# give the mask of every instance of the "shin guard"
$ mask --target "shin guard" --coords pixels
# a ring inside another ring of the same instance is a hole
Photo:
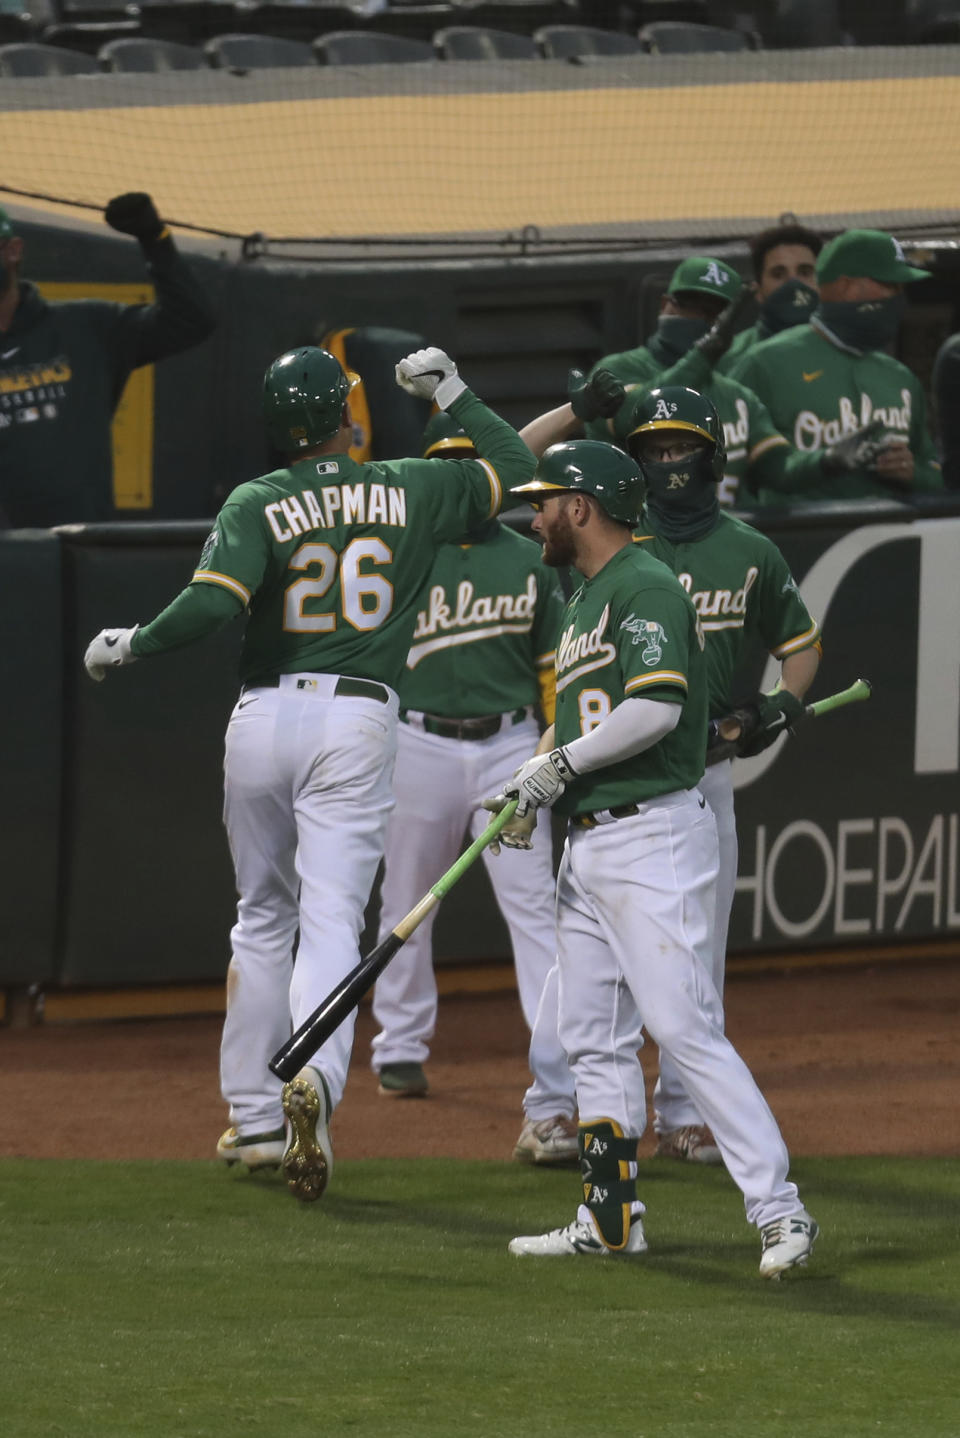
[[[600,1237],[608,1248],[616,1251],[625,1247],[630,1231],[632,1205],[636,1198],[636,1177],[630,1177],[630,1165],[636,1163],[638,1139],[625,1137],[619,1124],[610,1118],[579,1124],[578,1139],[584,1203],[592,1215]]]

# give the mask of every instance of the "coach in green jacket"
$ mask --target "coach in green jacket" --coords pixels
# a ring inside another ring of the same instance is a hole
[[[20,278],[24,245],[7,213],[0,208],[0,526],[41,527],[67,522],[104,520],[116,517],[113,501],[111,420],[131,371],[196,345],[212,332],[216,322],[200,285],[181,257],[148,194],[132,193],[113,198],[103,216],[112,228],[138,239],[156,290],[156,303],[127,305],[97,300],[46,302],[33,284]]]

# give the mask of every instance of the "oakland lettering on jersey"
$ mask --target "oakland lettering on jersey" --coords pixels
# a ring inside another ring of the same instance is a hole
[[[464,580],[457,587],[455,608],[450,608],[443,585],[434,585],[429,592],[427,608],[418,613],[414,641],[428,637],[442,631],[470,628],[503,620],[519,620],[532,621],[535,611],[537,596],[536,578],[532,573],[528,578],[525,592],[516,595],[504,594],[474,598],[475,588],[471,580]]]
[[[610,608],[609,602],[604,608],[596,627],[588,633],[575,635],[575,624],[571,624],[561,635],[556,652],[556,687],[558,694],[570,683],[587,673],[605,667],[617,657],[614,644],[602,640],[609,620]]]
[[[280,544],[317,529],[328,529],[340,524],[380,524],[397,527],[406,527],[406,494],[402,488],[374,483],[367,488],[362,481],[352,485],[347,484],[324,486],[317,492],[310,488],[265,506],[264,514],[274,536]]]
[[[747,597],[759,575],[759,567],[752,565],[747,570],[742,587],[734,591],[723,589],[693,590],[693,576],[687,572],[678,573],[677,578],[692,600],[699,619],[721,619],[720,623],[704,624],[703,628],[741,627],[746,608]],[[737,616],[728,620],[727,616]]]
[[[838,400],[839,418],[825,420],[810,410],[801,410],[795,420],[793,441],[797,449],[807,452],[836,444],[840,439],[876,419],[881,420],[888,429],[908,437],[912,418],[912,399],[910,390],[905,387],[900,391],[902,407],[891,405],[887,407],[875,406],[866,392],[860,396],[859,416],[854,401],[843,395]]]
[[[750,431],[750,419],[748,406],[744,400],[738,397],[735,402],[737,421],[733,423],[723,421],[723,428],[725,447],[729,458],[733,450],[740,451],[745,450],[748,443]]]
[[[427,608],[418,612],[417,625],[406,663],[411,671],[428,655],[479,640],[501,637],[506,634],[528,634],[533,626],[538,593],[536,575],[530,574],[524,591],[520,594],[503,594],[475,597],[475,588],[471,580],[463,580],[457,585],[455,605],[448,603],[443,584],[433,585],[429,592]]]

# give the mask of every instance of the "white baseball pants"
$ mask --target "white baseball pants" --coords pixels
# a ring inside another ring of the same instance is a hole
[[[707,800],[716,820],[719,850],[719,870],[717,879],[715,916],[709,960],[709,973],[721,1002],[719,1021],[723,1027],[722,999],[724,988],[727,943],[731,911],[734,898],[738,864],[738,844],[734,806],[732,761],[728,759],[707,768],[698,787]],[[658,1080],[654,1092],[654,1128],[660,1134],[691,1125],[699,1125],[705,1122],[694,1101],[688,1094],[674,1062],[668,1054],[661,1054]]]
[[[540,735],[532,717],[514,725],[507,716],[504,728],[486,740],[475,741],[431,735],[412,724],[398,724],[398,758],[393,785],[397,804],[388,826],[379,938],[383,939],[460,853],[466,827],[474,838],[488,825],[491,815],[479,807],[482,798],[494,795],[535,750]],[[483,856],[498,905],[509,929],[522,1011],[528,1027],[532,1028],[546,979],[555,961],[554,879],[549,815],[543,815],[535,833],[531,852],[504,850],[496,857],[485,851]],[[437,988],[432,959],[432,930],[435,912],[422,923],[379,977],[374,991],[373,1012],[380,1029],[373,1041],[372,1067],[378,1072],[385,1063],[425,1061],[437,1017]],[[570,1087],[569,1067],[558,1038],[555,1013],[552,1026],[545,1025],[532,1060],[548,1085]]]
[[[359,960],[359,939],[366,905],[383,849],[388,817],[393,805],[391,781],[396,749],[397,694],[387,688],[388,704],[366,697],[335,697],[336,675],[282,675],[279,688],[246,689],[233,711],[226,734],[224,819],[236,874],[239,899],[227,985],[227,1010],[221,1050],[221,1084],[233,1124],[240,1133],[266,1132],[282,1126],[281,1083],[268,1071],[268,1060]],[[352,1016],[337,1030],[313,1061],[326,1078],[334,1108],[344,1092],[355,1026]]]
[[[575,1076],[581,1122],[610,1117],[629,1135],[642,1135],[646,1121],[644,1082],[638,1054],[641,1027],[670,1055],[685,1086],[713,1132],[728,1170],[743,1194],[748,1221],[760,1226],[798,1211],[797,1189],[787,1178],[789,1159],[777,1123],[744,1062],[723,1034],[721,1002],[710,973],[718,857],[715,819],[697,789],[659,797],[642,806],[640,814],[590,829],[570,828],[558,880],[558,937],[560,1033]]]

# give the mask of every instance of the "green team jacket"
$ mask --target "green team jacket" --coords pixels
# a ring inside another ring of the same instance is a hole
[[[10,329],[0,335],[0,508],[12,526],[41,527],[68,522],[113,519],[111,420],[131,371],[197,344],[212,332],[216,320],[201,285],[168,237],[144,248],[156,295],[155,303],[130,305],[94,300],[47,302],[32,283],[21,282],[20,298]]]
[[[702,637],[693,604],[667,567],[629,542],[571,596],[562,617],[556,655],[556,743],[561,747],[591,730],[621,703],[634,695],[683,705],[677,727],[653,746],[627,759],[575,778],[553,808],[560,814],[573,815],[640,801],[697,785],[704,771],[707,730],[707,679]]]
[[[886,433],[908,444],[915,458],[914,491],[936,491],[944,486],[926,421],[925,397],[919,381],[902,363],[880,351],[852,353],[830,340],[812,320],[755,345],[737,365],[733,375],[756,392],[767,406],[776,425],[800,452],[808,455],[831,444],[877,417],[883,419]],[[779,492],[762,494],[762,502],[794,505],[828,499],[898,498],[910,493],[900,486],[885,483],[868,470],[828,478],[813,470],[786,476],[775,488]]]
[[[730,712],[732,700],[731,685],[742,650],[749,640],[757,640],[780,661],[820,642],[820,628],[806,608],[784,557],[770,539],[736,516],[721,512],[714,530],[700,539],[675,544],[653,532],[645,521],[634,535],[635,545],[667,565],[693,602],[704,638],[708,688],[709,718],[720,717]]]
[[[539,674],[546,677],[553,666],[555,642],[565,602],[555,572],[544,565],[540,545],[494,521],[490,533],[469,544],[445,544],[437,553],[422,601],[399,690],[400,704],[406,708],[459,718],[501,713],[536,704],[540,698]]]
[[[165,611],[136,635],[131,648],[138,658],[179,647],[217,628],[244,608],[249,609],[240,662],[240,681],[250,684],[279,673],[318,672],[379,680],[396,688],[403,673],[416,621],[438,546],[461,537],[499,512],[505,491],[531,478],[536,461],[514,430],[466,390],[448,409],[471,438],[482,459],[403,459],[356,464],[347,453],[308,458],[237,487],[221,509],[190,584]]]
[[[719,487],[720,503],[728,508],[744,501],[752,503],[764,488],[781,489],[786,471],[792,474],[791,484],[800,483],[808,471],[819,473],[819,458],[797,455],[779,431],[765,405],[752,390],[728,376],[720,374],[694,349],[666,370],[649,349],[645,346],[604,357],[590,373],[601,367],[612,371],[628,388],[628,397],[612,420],[589,421],[584,428],[591,439],[613,439],[622,446],[634,425],[634,411],[649,389],[668,384],[683,384],[707,396],[715,404],[722,424],[727,457],[724,476]],[[752,493],[744,495],[744,486]]]

